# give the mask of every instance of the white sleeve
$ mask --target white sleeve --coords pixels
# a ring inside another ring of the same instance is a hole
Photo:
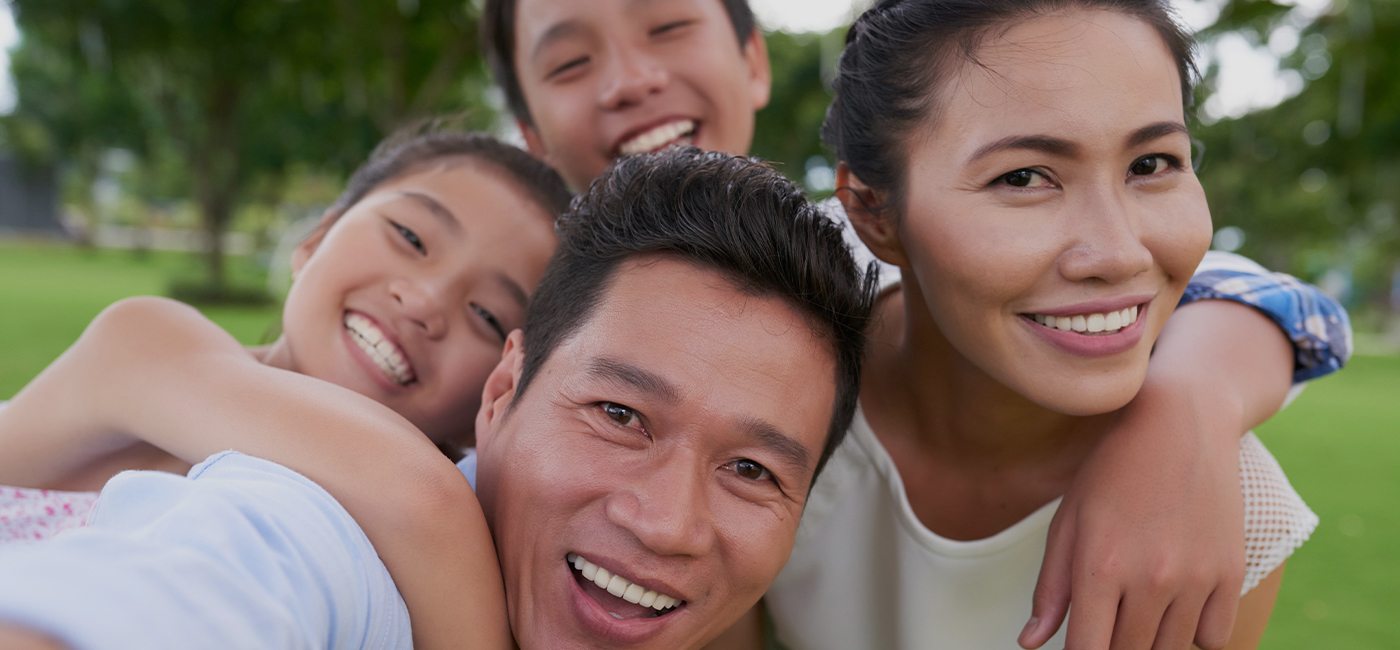
[[[1251,431],[1241,439],[1240,467],[1245,509],[1245,531],[1246,571],[1241,594],[1247,593],[1254,588],[1267,576],[1282,565],[1287,558],[1308,539],[1320,521],[1293,488],[1280,465]]]

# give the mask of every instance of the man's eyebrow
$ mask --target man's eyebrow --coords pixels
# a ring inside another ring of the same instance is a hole
[[[967,162],[971,163],[994,153],[1007,150],[1023,150],[1036,151],[1062,157],[1072,157],[1079,151],[1078,145],[1064,139],[1046,135],[1013,135],[994,141],[979,148],[968,158]]]
[[[628,363],[605,357],[592,359],[587,368],[588,375],[593,378],[617,382],[631,387],[669,403],[680,402],[680,391],[671,383],[660,376]]]
[[[1189,135],[1189,130],[1185,125],[1179,122],[1171,122],[1163,121],[1145,126],[1133,132],[1128,138],[1126,142],[1129,148],[1141,145],[1160,138],[1179,133]]]
[[[406,190],[399,192],[400,195],[413,199],[423,206],[449,229],[457,233],[462,231],[461,223],[453,212],[431,196],[417,191]]]
[[[757,439],[758,444],[776,454],[780,459],[799,471],[806,472],[811,468],[811,460],[807,448],[790,436],[783,433],[775,426],[763,420],[755,418],[745,418],[742,422],[742,430],[750,436]]]

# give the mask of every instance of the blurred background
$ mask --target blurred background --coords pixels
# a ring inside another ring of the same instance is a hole
[[[291,246],[379,139],[401,124],[443,114],[510,139],[519,138],[476,49],[479,2],[467,0],[0,0],[0,400],[12,395],[67,347],[101,308],[124,295],[164,294],[192,302],[248,344],[272,336]],[[1358,354],[1342,374],[1316,382],[1300,399],[1259,431],[1320,517],[1323,525],[1292,561],[1264,648],[1397,648],[1400,642],[1392,617],[1400,600],[1400,521],[1393,513],[1400,486],[1400,252],[1400,0],[1177,0],[1177,10],[1203,41],[1204,80],[1196,104],[1197,163],[1216,218],[1215,248],[1238,252],[1317,284],[1351,309]],[[770,159],[817,196],[832,191],[833,162],[816,137],[829,97],[826,86],[850,18],[867,3],[861,0],[752,0],[768,38],[774,81],[772,104],[759,115],[754,154]]]

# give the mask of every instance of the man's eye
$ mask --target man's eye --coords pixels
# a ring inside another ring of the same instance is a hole
[[[1163,154],[1155,154],[1142,157],[1133,162],[1129,169],[1130,174],[1140,176],[1148,176],[1161,173],[1171,169],[1180,167],[1180,163],[1174,157]]]
[[[419,236],[412,230],[394,221],[390,221],[391,224],[403,239],[419,252],[423,254],[427,253],[425,245]]]
[[[500,337],[503,342],[508,337],[504,327],[498,318],[489,310],[475,303],[470,303],[468,307],[480,318]]]
[[[741,478],[751,481],[765,481],[773,479],[771,472],[762,465],[754,461],[747,459],[741,459],[735,461],[730,464],[732,471]]]
[[[640,416],[637,412],[629,407],[620,404],[608,402],[604,402],[599,405],[605,415],[619,425],[628,428],[641,428]]]

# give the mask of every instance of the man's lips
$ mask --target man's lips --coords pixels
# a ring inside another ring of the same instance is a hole
[[[593,563],[581,555],[570,553],[566,559],[577,580],[586,593],[601,605],[614,618],[619,620],[665,616],[685,604],[682,600],[658,590],[645,587],[622,575],[614,573]]]

